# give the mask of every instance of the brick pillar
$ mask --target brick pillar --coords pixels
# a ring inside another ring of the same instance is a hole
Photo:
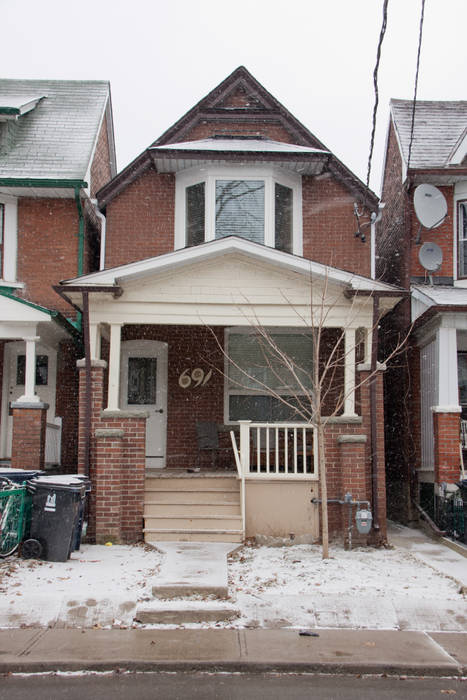
[[[434,441],[435,482],[438,484],[444,482],[448,484],[453,484],[460,479],[460,452],[459,448],[460,440],[460,413],[456,412],[433,412]]]
[[[93,444],[92,474],[93,492],[94,538],[97,543],[104,543],[108,541],[121,542],[122,518],[122,485],[121,481],[123,465],[123,447],[124,431],[120,429],[104,428],[97,428],[95,432]]]
[[[366,466],[366,448],[367,436],[362,434],[342,434],[337,437],[340,454],[342,499],[346,493],[351,493],[354,500],[371,500],[368,491],[368,482]],[[349,506],[341,504],[341,525],[345,543],[348,545]],[[367,536],[358,534],[355,524],[355,505],[352,509],[352,543],[367,544]]]
[[[45,460],[46,419],[48,404],[44,403],[30,403],[12,402],[13,421],[11,468],[30,469],[43,469]]]

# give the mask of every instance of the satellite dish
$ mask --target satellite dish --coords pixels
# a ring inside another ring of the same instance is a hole
[[[415,188],[413,201],[416,215],[420,223],[424,228],[433,229],[442,224],[447,214],[448,209],[446,199],[440,190],[435,186],[428,184],[421,184]]]
[[[443,258],[442,250],[436,243],[426,242],[421,247],[419,253],[419,260],[422,266],[429,272],[436,272],[441,266]]]

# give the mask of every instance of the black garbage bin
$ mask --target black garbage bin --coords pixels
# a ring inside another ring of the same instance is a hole
[[[460,490],[461,495],[463,500],[463,505],[464,527],[464,543],[467,544],[467,479],[464,479],[457,483]]]
[[[44,474],[45,472],[41,470],[24,469],[6,468],[0,468],[0,477],[5,477],[17,484],[21,484],[24,482],[37,477]]]
[[[79,506],[78,518],[73,538],[72,549],[76,551],[79,551],[81,543],[82,533],[86,515],[86,506],[88,495],[91,491],[91,480],[84,475],[76,474],[75,478],[82,482],[85,487],[85,491]]]
[[[37,543],[34,556],[39,556],[48,561],[66,561],[69,557],[74,545],[74,539],[78,525],[80,506],[85,496],[86,486],[73,475],[62,475],[57,477],[40,477],[30,480],[27,485],[32,497],[32,503],[31,522],[29,536],[30,540],[24,541],[23,548],[35,550],[29,545],[33,542]]]

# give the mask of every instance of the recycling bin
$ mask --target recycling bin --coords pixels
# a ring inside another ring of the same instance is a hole
[[[91,480],[84,475],[78,474],[74,476],[85,485],[85,492],[80,503],[78,517],[78,519],[73,538],[73,550],[79,551],[80,547],[84,523],[85,525],[86,508],[88,495],[91,491]]]
[[[23,543],[23,548],[34,556],[50,561],[67,561],[73,549],[79,520],[80,506],[85,497],[86,485],[74,475],[61,475],[57,477],[38,477],[29,481],[27,485],[29,491],[32,495],[32,504],[31,521],[28,540]]]

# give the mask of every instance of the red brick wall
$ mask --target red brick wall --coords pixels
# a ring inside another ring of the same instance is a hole
[[[229,123],[224,120],[214,121],[209,120],[196,125],[193,129],[183,136],[183,140],[190,141],[202,139],[210,137],[214,135],[225,134],[226,136],[245,133],[249,135],[255,134],[272,140],[289,143],[295,143],[297,139],[287,130],[281,124],[274,124],[266,122],[254,121]],[[176,140],[180,140],[177,135]]]
[[[365,243],[355,236],[356,222],[353,206],[356,198],[329,174],[318,178],[306,176],[302,178],[303,218],[303,253],[304,257],[332,266],[364,275],[370,276],[371,270],[370,245],[370,227],[362,229],[367,239]],[[370,213],[365,211],[361,221],[369,221]]]
[[[460,455],[459,446],[460,424],[460,413],[433,413],[434,442],[435,456],[435,482],[439,484],[443,482],[452,484],[459,480],[460,476]]]
[[[71,341],[61,341],[57,355],[56,402],[56,415],[62,418],[62,443],[61,466],[64,472],[74,473],[77,469],[78,413],[78,374],[76,368],[76,360],[79,359],[75,346]]]
[[[91,197],[95,198],[95,193],[109,181],[111,177],[109,147],[107,127],[107,116],[104,117],[99,135],[93,160],[91,167]]]
[[[21,469],[43,469],[44,465],[46,424],[46,414],[47,412],[45,408],[13,408],[13,431],[11,464],[12,468]]]
[[[78,214],[75,199],[44,199],[20,198],[18,204],[18,279],[26,284],[23,295],[27,299],[50,308],[55,308],[69,316],[72,308],[54,292],[51,286],[64,279],[76,277],[77,273],[78,239]]]
[[[107,206],[107,234],[105,268],[111,267],[169,252],[174,250],[174,217],[175,195],[175,177],[170,174],[158,174],[150,170],[132,183]]]

